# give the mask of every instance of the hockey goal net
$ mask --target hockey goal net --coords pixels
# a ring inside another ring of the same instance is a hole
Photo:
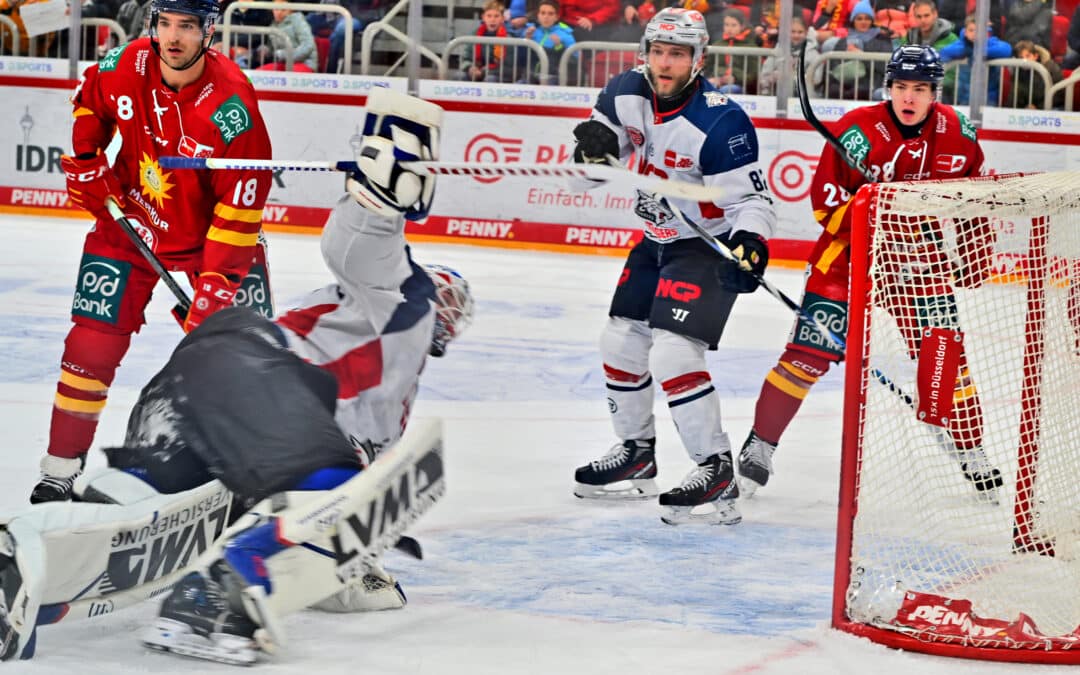
[[[865,231],[853,232],[841,486],[833,625],[891,646],[944,655],[1014,661],[1080,663],[1080,265],[1080,171],[1053,174],[992,176],[978,179],[880,184],[863,187],[853,205],[855,222],[869,223]]]

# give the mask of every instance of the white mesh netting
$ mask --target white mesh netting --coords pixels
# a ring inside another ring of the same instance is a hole
[[[897,630],[923,640],[962,642],[984,647],[1080,648],[1080,388],[1080,310],[1070,319],[1070,293],[1080,294],[1080,171],[1028,176],[883,185],[872,209],[869,269],[852,271],[852,298],[867,297],[866,311],[849,319],[864,341],[862,360],[849,352],[848,368],[860,371],[862,405],[859,436],[847,614],[854,621]],[[917,413],[936,385],[953,404],[944,427],[923,423]],[[921,348],[930,328],[942,329],[954,344],[952,365]],[[930,379],[920,379],[920,360]]]

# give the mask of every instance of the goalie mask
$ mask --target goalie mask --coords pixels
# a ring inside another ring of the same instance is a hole
[[[424,265],[422,266],[434,283],[436,291],[436,318],[431,347],[429,352],[432,356],[439,357],[443,356],[450,341],[459,336],[471,322],[474,310],[474,303],[467,281],[457,272],[451,268],[441,265]]]
[[[643,62],[642,71],[651,87],[655,87],[648,63],[648,54],[651,42],[657,42],[687,46],[692,49],[692,67],[688,81],[674,96],[686,89],[703,69],[705,52],[709,42],[709,36],[704,16],[698,11],[679,8],[667,8],[660,11],[648,22],[640,42],[639,59]]]
[[[420,220],[427,216],[433,198],[435,183],[434,177],[412,172],[402,166],[402,162],[438,159],[439,134],[444,109],[430,102],[385,88],[373,88],[368,98],[363,125],[362,140],[354,156],[359,169],[352,172],[346,182],[347,190],[362,206],[382,216],[394,217],[402,213],[409,220]]]

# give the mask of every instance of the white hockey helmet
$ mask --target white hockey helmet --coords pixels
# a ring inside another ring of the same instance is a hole
[[[436,319],[431,348],[428,352],[433,356],[440,357],[444,355],[449,342],[458,337],[472,321],[474,310],[474,301],[467,281],[455,270],[444,265],[428,264],[422,266],[434,283],[436,291]]]
[[[665,8],[656,13],[646,26],[640,42],[639,57],[644,64],[645,73],[650,83],[647,57],[650,44],[656,42],[690,46],[693,51],[693,64],[689,81],[693,81],[703,68],[705,52],[709,42],[709,36],[704,16],[699,11],[680,8]]]

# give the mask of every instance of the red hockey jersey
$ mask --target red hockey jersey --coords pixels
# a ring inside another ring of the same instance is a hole
[[[162,82],[159,59],[147,37],[110,51],[99,63],[89,68],[73,96],[74,111],[73,148],[76,155],[105,149],[118,133],[121,145],[113,167],[126,197],[125,213],[140,225],[140,234],[165,263],[242,278],[250,268],[272,175],[270,171],[228,171],[162,170],[158,159],[163,156],[270,159],[271,147],[251,83],[236,65],[217,51],[206,51],[204,74],[194,83],[175,92]]]
[[[938,103],[933,105],[918,137],[904,140],[888,109],[890,101],[849,110],[833,127],[841,143],[871,171],[879,182],[960,178],[982,175],[984,159],[973,124],[950,106]],[[834,262],[847,266],[846,250],[852,225],[849,207],[851,198],[866,181],[862,174],[852,168],[830,147],[826,145],[813,180],[810,194],[815,217],[825,230],[813,252],[810,262],[822,272],[827,272]]]

